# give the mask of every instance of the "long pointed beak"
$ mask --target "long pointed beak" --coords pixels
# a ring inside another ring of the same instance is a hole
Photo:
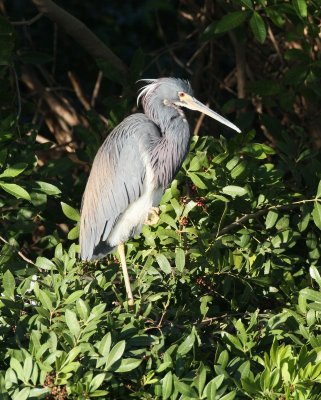
[[[184,96],[180,98],[180,100],[179,105],[187,108],[193,110],[201,112],[218,121],[223,124],[240,133],[241,131],[238,127],[217,113],[206,106],[195,98],[185,93],[184,92]]]

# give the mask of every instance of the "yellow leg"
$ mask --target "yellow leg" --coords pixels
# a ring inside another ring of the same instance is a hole
[[[133,306],[134,305],[134,301],[131,289],[128,272],[126,264],[125,251],[125,246],[122,242],[122,244],[118,245],[118,252],[120,257],[121,265],[123,273],[125,284],[128,300],[128,304],[129,306]]]

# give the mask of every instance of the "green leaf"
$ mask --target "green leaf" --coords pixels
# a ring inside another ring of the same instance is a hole
[[[183,272],[185,265],[185,254],[184,250],[180,248],[176,248],[175,255],[175,264],[177,269],[181,272]]]
[[[246,162],[242,161],[233,168],[231,172],[231,177],[234,179],[238,178],[241,175],[246,171],[247,167],[247,166]]]
[[[18,378],[22,381],[24,380],[24,376],[23,369],[20,363],[16,358],[12,357],[10,359],[10,366],[15,372]]]
[[[171,371],[169,371],[164,377],[162,380],[162,398],[163,400],[167,400],[170,397],[172,393],[173,383],[173,376]]]
[[[79,297],[76,304],[77,312],[80,318],[85,321],[88,319],[89,313],[89,308],[85,301],[84,301],[80,298]]]
[[[102,384],[105,378],[106,374],[105,373],[101,373],[97,375],[91,380],[91,381],[89,385],[89,392],[91,393],[96,391]]]
[[[229,195],[233,197],[242,196],[243,196],[247,194],[247,190],[244,188],[239,186],[231,185],[227,185],[229,186],[225,186],[222,190],[223,193]]]
[[[207,400],[216,400],[216,393],[217,389],[214,381],[213,380],[209,382],[205,388],[204,392],[206,395]]]
[[[90,394],[91,399],[93,397],[101,397],[105,396],[103,397],[107,398],[106,396],[109,392],[106,390],[96,390],[96,391]]]
[[[71,362],[69,363],[61,369],[60,370],[59,372],[63,374],[67,374],[67,373],[71,372],[75,373],[80,366],[80,362]]]
[[[271,229],[275,224],[278,218],[278,213],[276,211],[272,210],[270,210],[267,215],[266,218],[265,223],[266,229]]]
[[[233,391],[228,393],[222,397],[220,397],[220,400],[232,400],[234,399],[236,395],[236,391]]]
[[[31,356],[27,356],[24,362],[23,369],[23,370],[25,381],[29,381],[33,368],[33,362]]]
[[[78,338],[81,329],[78,321],[75,312],[72,311],[68,309],[66,309],[65,314],[65,321],[72,335],[76,338]]]
[[[292,0],[292,3],[295,10],[299,17],[306,18],[307,16],[307,4],[305,0]]]
[[[1,182],[0,183],[0,187],[8,193],[12,195],[17,198],[21,198],[27,200],[31,202],[31,199],[29,194],[25,189],[20,186],[16,184]]]
[[[109,370],[111,366],[119,360],[122,356],[124,352],[126,344],[125,340],[122,340],[115,345],[110,352],[107,357],[106,360],[105,370]]]
[[[49,388],[33,388],[30,390],[29,397],[30,398],[45,398],[44,395],[52,393],[49,390]]]
[[[53,270],[56,268],[54,263],[50,260],[44,257],[37,257],[36,263],[35,263],[37,267],[39,267],[40,269],[49,270],[47,271]]]
[[[121,361],[121,365],[115,370],[115,372],[122,373],[131,371],[136,368],[141,364],[142,360],[143,359],[130,358],[126,358]]]
[[[4,170],[4,172],[0,174],[0,178],[13,178],[21,174],[26,168],[28,164],[24,163],[17,163]]]
[[[186,205],[183,211],[182,216],[183,217],[187,217],[190,211],[196,207],[197,203],[192,200],[190,200]]]
[[[213,378],[211,382],[215,383],[216,389],[219,389],[224,380],[224,374],[221,374],[219,375],[214,378]]]
[[[321,292],[320,292],[307,288],[300,290],[300,295],[304,298],[308,300],[310,300],[317,303],[321,303]]]
[[[264,43],[264,42],[266,38],[266,29],[265,24],[261,16],[255,11],[254,11],[252,16],[250,19],[250,26],[253,33],[255,37],[260,43]]]
[[[199,395],[199,397],[201,397],[205,384],[206,380],[207,372],[206,368],[202,362],[201,362],[200,366],[197,372],[197,375],[195,381],[195,386],[197,387]]]
[[[80,233],[80,226],[78,223],[76,226],[69,231],[68,236],[67,236],[69,240],[74,240],[78,238]]]
[[[321,203],[317,202],[315,202],[312,214],[313,220],[316,226],[321,230]]]
[[[79,222],[80,220],[80,216],[79,211],[74,208],[63,202],[61,202],[62,211],[66,217],[74,221]]]
[[[189,399],[193,399],[197,398],[195,391],[193,390],[191,386],[181,381],[176,380],[175,383],[175,389],[179,390],[178,391]]]
[[[65,304],[70,304],[74,302],[80,298],[84,293],[84,291],[82,290],[77,290],[69,295],[64,301]]]
[[[11,270],[6,270],[6,271],[3,275],[3,283],[2,281],[4,292],[4,296],[9,299],[14,300],[15,284],[15,279],[13,275],[10,271]]]
[[[98,348],[98,352],[102,355],[106,357],[107,357],[110,351],[112,337],[111,339],[111,334],[109,331],[102,339],[99,344]]]
[[[156,254],[155,257],[158,264],[161,270],[166,274],[170,274],[172,271],[171,265],[170,264],[166,257],[162,254]]]
[[[180,355],[184,355],[188,353],[192,348],[194,344],[195,340],[195,334],[193,330],[192,330],[191,334],[189,334],[183,342],[184,343],[181,343],[177,350],[177,353]]]
[[[225,15],[217,24],[215,28],[215,33],[217,34],[226,32],[235,28],[242,24],[245,21],[249,14],[245,11],[235,11]]]
[[[309,224],[311,215],[310,210],[310,208],[306,203],[302,208],[300,221],[299,221],[297,225],[300,232],[304,232],[307,228]]]
[[[44,291],[40,289],[38,289],[37,292],[37,296],[43,307],[48,310],[51,311],[53,308],[52,302],[48,294]]]
[[[41,192],[42,192],[48,195],[57,195],[61,193],[60,189],[59,189],[55,186],[49,183],[41,181],[36,181],[35,183]]]
[[[200,158],[197,154],[196,156],[194,156],[189,165],[188,170],[189,171],[197,171],[199,170],[201,166]]]
[[[242,2],[247,8],[252,9],[253,9],[253,5],[252,0],[241,0],[241,4]]]
[[[321,278],[320,274],[318,270],[315,266],[311,266],[309,270],[311,278],[315,280],[317,283],[319,287],[320,289],[321,287]]]
[[[81,353],[81,350],[80,346],[77,346],[70,350],[68,354],[68,355],[64,364],[69,364],[75,360],[77,356]]]
[[[195,185],[197,187],[201,189],[207,189],[207,187],[206,185],[198,175],[192,172],[188,172],[187,174],[192,181]]]
[[[25,400],[29,398],[30,390],[32,390],[28,387],[25,387],[20,391],[12,396],[12,400]]]

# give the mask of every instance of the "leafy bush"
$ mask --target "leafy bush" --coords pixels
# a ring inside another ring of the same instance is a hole
[[[131,49],[119,44],[117,50],[131,60],[127,79],[99,60],[98,65],[113,83],[104,84],[108,96],[98,102],[96,95],[88,102],[79,82],[73,77],[73,92],[67,85],[62,71],[82,64],[83,81],[91,82],[95,63],[85,62],[80,49],[70,52],[68,40],[59,40],[60,57],[48,55],[48,28],[40,23],[32,26],[33,35],[29,36],[24,22],[14,28],[5,17],[0,17],[0,204],[1,210],[0,295],[0,399],[86,399],[96,397],[115,399],[271,399],[319,400],[321,388],[320,338],[321,298],[320,256],[321,250],[321,159],[318,148],[318,129],[311,132],[310,120],[317,121],[320,98],[318,74],[320,68],[318,31],[319,1],[265,2],[247,1],[215,2],[215,11],[208,3],[182,2],[179,34],[185,39],[192,26],[197,39],[176,42],[171,25],[166,32],[174,45],[163,51],[163,41],[155,35],[152,42],[161,47],[145,73],[176,74],[177,55],[172,51],[183,46],[179,64],[193,69],[194,85],[211,100],[215,80],[231,91],[236,83],[230,79],[230,49],[234,48],[237,67],[238,99],[221,103],[225,112],[238,111],[238,123],[249,133],[237,135],[231,139],[193,136],[190,152],[180,172],[162,199],[160,220],[156,226],[145,226],[142,236],[127,243],[127,257],[135,300],[133,309],[128,306],[117,254],[95,263],[79,262],[77,240],[80,202],[90,163],[105,134],[128,113],[133,95],[131,84],[142,71],[145,57],[141,49],[133,50],[140,34],[154,33],[152,6],[159,2],[142,2],[139,12],[124,22],[123,10],[133,7],[125,2],[110,6],[109,20],[102,20],[90,3],[69,2],[81,14],[93,19],[104,37],[114,31],[114,38],[120,38],[125,23]],[[167,17],[178,14],[173,4],[163,2],[159,20],[167,25]],[[13,0],[7,6],[12,15],[22,18]],[[207,68],[208,57],[218,60],[213,68]],[[123,98],[114,97],[119,91],[118,82],[123,85]],[[73,97],[77,97],[86,110],[80,110]],[[203,130],[212,134],[216,131],[207,124]],[[109,121],[99,113],[103,106]],[[216,56],[207,56],[215,46]],[[60,81],[53,75],[57,67]],[[257,123],[257,136],[252,128]]]
[[[320,256],[319,242],[321,185],[317,188],[318,173],[308,179],[316,184],[305,181],[305,161],[298,162],[295,170],[288,171],[291,159],[277,168],[276,151],[266,145],[255,143],[251,134],[235,136],[232,140],[205,138],[194,138],[190,153],[178,177],[166,192],[161,204],[161,218],[157,226],[144,228],[142,239],[129,242],[127,254],[136,301],[133,311],[128,309],[117,258],[110,256],[108,262],[84,263],[77,261],[78,245],[72,244],[67,251],[60,243],[56,246],[54,258],[37,257],[36,265],[41,271],[34,283],[35,267],[15,269],[12,261],[2,262],[1,333],[2,338],[1,375],[1,390],[4,398],[88,398],[93,397],[186,399],[281,398],[317,398],[320,388],[321,368],[319,362],[319,330],[321,293],[311,287],[311,282],[320,287],[321,279],[316,266]],[[64,213],[77,220],[71,208],[64,205]],[[24,205],[29,200],[19,199]],[[282,154],[284,161],[290,156]]]

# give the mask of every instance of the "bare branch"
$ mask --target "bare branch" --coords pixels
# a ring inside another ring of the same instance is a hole
[[[18,251],[17,254],[25,261],[30,264],[35,265],[35,263],[24,255],[21,251]],[[1,236],[0,235],[0,240],[6,244],[10,245],[10,244],[6,239]]]
[[[68,76],[75,92],[79,100],[82,104],[87,112],[91,107],[89,102],[86,97],[84,92],[76,76],[73,72],[69,71],[68,74]]]
[[[18,21],[14,21],[10,23],[13,25],[16,26],[22,26],[24,25],[29,26],[31,25],[40,19],[43,15],[41,12],[29,20]]]
[[[117,56],[82,22],[70,14],[50,0],[32,0],[33,2],[40,12],[46,16],[54,22],[60,27],[85,49],[94,59],[103,59],[118,71],[126,76],[128,75],[128,69],[121,59]]]
[[[96,81],[93,91],[91,101],[91,106],[94,107],[95,105],[96,100],[98,96],[101,85],[101,83],[103,75],[102,71],[99,71]]]
[[[286,210],[290,210],[294,208],[296,208],[306,203],[316,202],[317,201],[314,197],[313,199],[309,199],[297,201],[290,204],[284,205],[271,206],[264,209],[262,209],[254,213],[247,214],[241,217],[242,218],[237,218],[235,221],[221,229],[216,235],[216,239],[217,238],[228,232],[233,229],[242,225],[246,222],[251,219],[256,219],[263,215],[267,214],[269,211]]]

